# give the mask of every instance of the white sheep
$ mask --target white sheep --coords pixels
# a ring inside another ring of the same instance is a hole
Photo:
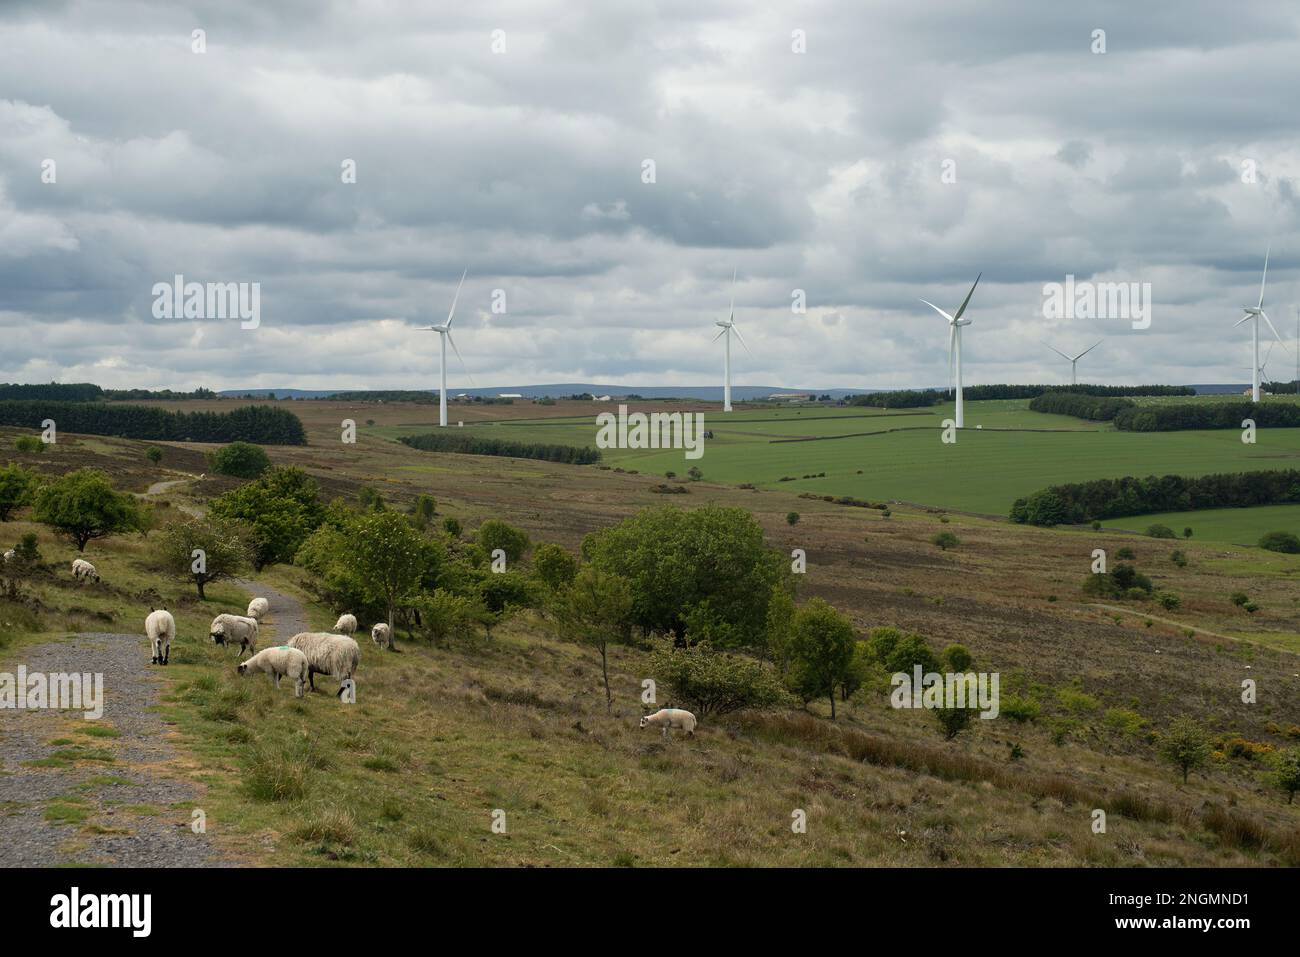
[[[670,727],[685,730],[688,735],[693,738],[697,721],[696,717],[689,711],[673,708],[665,708],[658,711],[653,714],[644,716],[640,720],[640,729],[650,726],[663,728],[663,737],[668,738]]]
[[[295,697],[300,698],[304,697],[309,668],[306,655],[298,649],[287,646],[278,646],[265,649],[237,666],[238,673],[242,675],[258,671],[269,673],[278,690],[281,678],[287,676],[294,680]]]
[[[74,560],[71,566],[73,577],[80,581],[87,581],[100,582],[100,577],[94,565],[83,559],[79,558]]]
[[[347,635],[351,635],[357,631],[358,627],[358,622],[355,616],[349,613],[344,613],[338,619],[334,627],[336,633]]]
[[[176,625],[173,617],[166,609],[159,609],[155,610],[151,608],[151,612],[147,617],[145,623],[146,636],[150,639],[153,656],[150,663],[155,664],[167,665],[169,661],[170,642],[176,637]]]
[[[3,560],[5,564],[9,564],[16,560],[16,549],[10,549],[5,551],[3,555]]]
[[[376,624],[372,627],[371,636],[374,644],[391,649],[393,646],[391,629],[387,623],[381,622]]]
[[[294,635],[287,644],[301,651],[306,655],[309,664],[308,679],[311,687],[314,692],[314,674],[319,673],[333,676],[340,681],[339,697],[343,692],[342,682],[354,678],[359,662],[359,646],[352,638],[338,634],[305,632]]]
[[[266,598],[262,597],[255,597],[250,602],[247,609],[246,616],[259,621],[269,612],[269,604]]]
[[[210,637],[218,645],[239,643],[241,654],[245,652],[252,653],[256,651],[256,643],[259,627],[258,622],[252,618],[228,614],[220,614],[214,618],[210,626]]]

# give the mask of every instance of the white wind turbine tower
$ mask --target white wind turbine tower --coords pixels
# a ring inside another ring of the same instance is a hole
[[[982,275],[981,271],[955,315],[951,315],[928,301],[921,299],[924,304],[928,305],[948,321],[950,327],[949,350],[950,382],[955,380],[955,423],[957,428],[964,428],[964,418],[961,361],[961,327],[971,324],[971,320],[963,320],[962,316],[968,305]]]
[[[731,299],[728,318],[724,321],[715,321],[715,325],[722,327],[721,331],[714,337],[713,342],[725,336],[724,349],[724,397],[723,412],[732,412],[731,395],[730,339],[733,332],[751,358],[752,354],[740,333],[734,319],[734,289],[736,278],[736,272],[733,268],[733,278]]]
[[[1255,307],[1243,306],[1245,315],[1234,324],[1234,328],[1248,321],[1252,321],[1252,341],[1253,349],[1252,372],[1252,401],[1258,403],[1260,399],[1259,319],[1262,317],[1279,342],[1283,341],[1263,308],[1264,290],[1270,249],[1266,249],[1266,256],[1262,278],[1259,300]]]
[[[1077,355],[1071,356],[1064,353],[1049,344],[1048,348],[1071,363],[1071,385],[1077,385],[1077,364],[1078,360],[1101,344],[1102,340],[1100,340],[1092,346]]]
[[[440,338],[440,384],[439,427],[447,427],[447,378],[446,345],[450,343],[472,385],[473,381],[451,334],[451,326],[459,294],[467,273],[466,267],[452,301],[447,320],[444,324],[427,327],[426,331],[438,331]]]

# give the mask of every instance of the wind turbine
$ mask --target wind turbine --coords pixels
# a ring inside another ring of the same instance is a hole
[[[712,342],[725,336],[724,349],[724,399],[723,412],[732,412],[731,396],[730,343],[732,332],[744,347],[747,353],[752,357],[752,353],[740,333],[734,319],[734,289],[736,278],[736,272],[733,268],[733,278],[731,300],[728,317],[726,321],[716,320],[714,324],[723,328],[714,338]]]
[[[1100,340],[1092,346],[1077,355],[1071,356],[1064,353],[1049,344],[1048,348],[1071,363],[1071,385],[1077,384],[1077,364],[1078,360],[1101,344],[1102,340]]]
[[[1256,403],[1260,402],[1260,369],[1259,346],[1259,328],[1258,321],[1262,317],[1279,342],[1283,341],[1263,308],[1264,292],[1270,248],[1266,248],[1266,256],[1262,278],[1259,300],[1255,307],[1243,306],[1245,315],[1234,324],[1234,328],[1248,321],[1252,321],[1252,340],[1253,350],[1252,373],[1252,401]]]
[[[949,346],[949,362],[950,382],[955,380],[955,423],[957,428],[964,428],[964,418],[961,365],[961,327],[971,324],[971,319],[962,320],[962,316],[968,305],[982,275],[981,271],[955,315],[951,315],[928,301],[921,299],[924,304],[928,305],[948,321],[950,327]]]
[[[459,294],[467,273],[466,267],[452,301],[447,320],[444,324],[427,327],[425,331],[436,331],[440,337],[440,384],[439,427],[447,427],[447,379],[446,346],[450,343],[458,358],[467,376],[473,385],[472,379],[451,334],[451,326]]]

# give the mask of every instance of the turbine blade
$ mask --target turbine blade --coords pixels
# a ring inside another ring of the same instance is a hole
[[[738,339],[744,347],[746,351],[752,358],[753,354],[746,343],[737,326],[733,323],[730,328],[734,331]]]
[[[473,387],[477,388],[473,378],[468,369],[455,343],[450,331],[447,331],[446,337],[462,366],[462,368]]]
[[[1049,344],[1044,343],[1049,349],[1068,361],[1073,361],[1072,357],[1069,356]]]
[[[1076,359],[1081,358],[1101,344],[1105,340],[1100,340],[1089,348],[1074,358]]]
[[[1240,319],[1234,324],[1234,328],[1249,320],[1253,318],[1253,314],[1247,314]]]
[[[1261,309],[1260,314],[1274,335],[1278,342],[1283,342],[1282,338],[1275,327],[1274,327],[1266,313]]]
[[[921,299],[919,300],[934,310],[950,323],[954,322],[954,317],[950,315],[927,300]]]
[[[452,301],[446,325],[449,328],[454,317],[454,313],[458,299],[459,294],[467,273],[467,266],[463,273]]]
[[[956,312],[954,319],[960,319],[970,301],[974,291],[982,277],[982,271],[972,286],[965,299]]]
[[[729,309],[729,320],[734,322],[734,297],[737,271],[735,267],[733,267],[733,279],[731,287],[731,291]]]
[[[1262,309],[1269,257],[1271,250],[1271,242],[1266,249],[1266,258],[1261,282],[1261,286],[1259,300],[1257,307]]]
[[[715,342],[724,335],[725,335],[729,327],[724,326],[717,335],[716,334],[710,342]]]

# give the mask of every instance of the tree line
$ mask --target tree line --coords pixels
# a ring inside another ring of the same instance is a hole
[[[174,412],[155,407],[87,402],[24,400],[0,400],[0,425],[40,430],[45,419],[52,419],[59,430],[75,433],[112,436],[134,439],[223,443],[238,440],[276,445],[306,445],[306,434],[301,421],[292,412],[267,406],[246,406],[223,412]]]
[[[600,452],[593,448],[553,444],[533,443],[477,436],[459,432],[435,433],[400,438],[401,442],[416,450],[524,458],[571,464],[594,464],[600,460]]]
[[[1103,519],[1143,514],[1275,504],[1300,503],[1300,469],[1224,473],[1193,477],[1175,475],[1117,478],[1051,486],[1015,501],[1009,517],[1017,523],[1038,525],[1077,524]]]
[[[1152,406],[1138,406],[1120,411],[1114,418],[1115,428],[1126,431],[1151,432],[1209,429],[1240,429],[1245,419],[1253,420],[1258,427],[1300,427],[1300,405],[1289,403],[1255,403],[1242,401]]]
[[[1100,397],[1145,396],[1195,396],[1195,390],[1189,386],[1151,385],[1118,386],[1085,384],[1069,385],[1025,384],[989,384],[963,387],[963,397],[969,401],[1020,399],[1030,399],[1054,393],[1068,393]],[[888,408],[910,408],[936,405],[950,398],[952,392],[942,389],[894,390],[846,397],[846,403],[856,406],[882,406]]]
[[[1126,398],[1071,392],[1050,392],[1037,396],[1028,403],[1030,410],[1042,413],[1064,415],[1096,421],[1112,421],[1120,411],[1134,406],[1133,402]]]

